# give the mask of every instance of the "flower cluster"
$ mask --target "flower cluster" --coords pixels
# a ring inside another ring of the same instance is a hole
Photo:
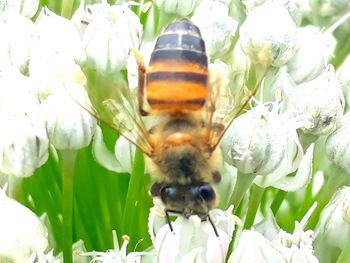
[[[85,89],[89,84],[85,69],[92,69],[104,76],[127,80],[132,95],[138,84],[137,56],[129,50],[138,50],[147,64],[156,39],[164,26],[177,19],[188,18],[200,29],[207,50],[210,77],[215,78],[214,71],[220,72],[222,85],[215,107],[232,107],[231,93],[256,90],[243,112],[228,127],[221,141],[222,161],[218,169],[224,178],[216,188],[219,198],[218,209],[211,210],[206,221],[195,215],[188,218],[178,217],[174,222],[164,210],[163,204],[156,198],[148,216],[149,249],[144,252],[127,253],[129,237],[123,236],[123,245],[119,248],[117,234],[113,232],[114,249],[106,252],[79,252],[80,261],[103,262],[226,262],[318,262],[349,261],[350,201],[349,187],[338,187],[349,183],[350,165],[350,141],[349,84],[350,58],[346,35],[350,33],[349,21],[350,6],[348,1],[336,0],[309,1],[305,0],[278,1],[270,0],[202,0],[180,1],[156,0],[142,4],[132,1],[116,1],[123,4],[109,4],[105,1],[82,1],[70,15],[65,13],[70,1],[62,0],[62,8],[65,18],[52,11],[38,0],[5,0],[0,2],[0,185],[8,181],[11,189],[16,188],[13,178],[30,177],[53,156],[54,162],[62,162],[62,191],[72,198],[65,200],[57,223],[63,225],[64,235],[72,235],[72,204],[79,206],[81,195],[73,190],[74,167],[67,165],[67,150],[74,153],[91,144],[95,161],[106,170],[123,176],[134,173],[138,151],[124,138],[118,139],[112,152],[96,119],[75,100],[74,93],[79,91],[88,106],[95,98],[86,96]],[[29,210],[6,196],[4,190],[0,190],[0,261],[23,262],[60,262],[60,256],[53,255],[54,244],[49,244],[48,232],[39,219]],[[131,192],[119,199],[136,201],[130,205],[118,200],[118,210],[133,211],[130,217],[137,217],[136,209],[148,210],[150,206],[138,204],[143,200],[134,199]],[[111,118],[120,118],[117,122],[127,127],[130,122],[121,112]],[[129,229],[127,215],[123,214],[119,228]],[[283,219],[296,222],[292,235],[283,229],[292,230]],[[107,210],[108,194],[103,193],[103,213]],[[135,105],[126,101],[124,111],[130,113]],[[134,179],[128,177],[123,182],[135,186]],[[87,234],[90,248],[95,248],[94,240]],[[70,259],[63,244],[64,258]],[[96,231],[98,239],[103,239],[102,232]],[[36,206],[41,214],[46,210]],[[88,165],[83,173],[90,173]]]

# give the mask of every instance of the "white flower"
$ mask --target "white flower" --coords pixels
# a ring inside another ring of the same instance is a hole
[[[165,216],[162,210],[156,206],[151,211],[149,219],[149,229],[154,247],[158,253],[158,258],[159,262],[219,262],[223,262],[225,258],[235,225],[236,218],[232,215],[232,206],[226,211],[215,209],[209,213],[213,221],[218,234],[217,237],[211,224],[207,221],[201,222],[200,218],[195,215],[187,219],[180,216],[172,223],[173,233],[165,221]]]
[[[252,63],[275,66],[279,67],[285,64],[294,55],[296,46],[297,34],[297,30],[296,25],[289,14],[286,8],[282,4],[275,2],[268,2],[260,6],[259,6],[249,13],[246,19],[243,23],[240,29],[240,42],[243,50],[247,55],[251,59]]]
[[[225,161],[234,166],[242,173],[251,173],[265,175],[270,173],[275,170],[280,163],[283,157],[285,149],[285,139],[286,133],[285,129],[282,125],[278,113],[278,106],[270,112],[268,108],[268,103],[265,104],[260,104],[251,110],[237,118],[228,129],[223,138],[221,143]]]
[[[302,4],[303,0],[284,0],[280,1],[277,1],[283,4],[287,9],[295,22],[298,26],[301,22],[303,13],[301,9],[300,8]],[[255,8],[267,2],[272,2],[275,0],[242,0],[242,4],[244,5],[246,10],[248,14]]]
[[[229,16],[229,10],[227,6],[223,3],[219,1],[211,0],[206,1],[202,1],[198,7],[195,11],[191,19],[199,28],[206,45],[206,50],[209,58],[216,58],[221,56],[229,50],[231,46],[232,37],[234,36],[238,26],[238,22]],[[204,16],[207,19],[203,19]]]
[[[307,263],[317,263],[318,261],[313,253],[312,240],[313,231],[311,230],[304,231],[305,224],[316,207],[315,203],[300,222],[295,222],[295,227],[294,232],[290,234],[280,229],[277,234],[268,235],[272,232],[268,229],[264,229],[261,223],[258,230],[264,234],[260,233],[253,228],[252,230],[244,230],[238,240],[238,245],[234,250],[230,257],[228,262],[231,263],[237,262],[242,263],[254,262],[279,263],[283,262],[294,263],[304,262]],[[264,224],[265,227],[275,227],[275,222],[270,223],[266,222]],[[267,220],[274,221],[274,219],[268,216]]]
[[[342,249],[345,245],[348,238],[349,233],[350,229],[350,216],[349,212],[350,208],[350,187],[344,186],[337,191],[322,212],[318,223],[315,229],[315,233],[317,248],[317,253],[322,255],[331,248],[336,247]],[[326,251],[318,250],[320,249],[326,249]],[[334,176],[338,176],[335,173]]]
[[[318,136],[328,134],[329,134],[337,128],[343,115],[344,104],[344,98],[342,92],[342,87],[341,82],[336,79],[334,69],[332,65],[328,65],[324,72],[316,78],[310,81],[302,83],[295,88],[290,97],[288,106],[290,111],[294,112],[295,115],[305,120],[305,124],[302,131]]]
[[[44,252],[48,245],[47,231],[46,228],[37,216],[27,208],[19,203],[7,197],[5,193],[5,189],[0,189],[0,234],[0,262],[16,262],[20,263],[25,262],[30,259],[33,254],[40,259],[44,256]]]
[[[228,261],[230,263],[248,263],[252,262],[271,263],[287,263],[288,261],[284,253],[284,249],[282,245],[275,244],[258,232],[253,230],[243,230],[238,242],[238,246],[235,248]]]
[[[176,14],[180,16],[187,16],[192,13],[194,9],[198,4],[201,0],[189,0],[185,1],[179,0],[155,0],[154,3],[159,9],[167,13],[171,13]]]
[[[29,19],[25,17],[18,15],[5,15],[3,21],[0,20],[0,34],[1,38],[0,45],[0,69],[3,69],[10,65],[16,66],[24,75],[28,72],[28,66],[32,51],[33,45],[38,36],[36,28],[34,23]]]
[[[336,131],[329,135],[326,141],[326,151],[328,158],[338,165],[344,169],[349,173],[350,171],[350,136],[349,138],[350,130],[350,113],[346,113],[343,117],[339,126]]]
[[[77,62],[82,62],[85,58],[81,39],[77,29],[71,21],[57,15],[46,8],[43,8],[36,21],[39,36],[39,40],[35,47],[35,54],[33,54],[35,61],[34,63],[38,63],[42,61],[47,61],[52,59],[52,56],[60,56],[61,59],[74,60]]]
[[[1,1],[0,2],[0,14],[7,12],[7,13],[12,14],[19,14],[26,17],[31,18],[35,15],[38,9],[39,4],[40,0],[3,0]]]
[[[335,47],[336,42],[334,38],[331,34],[323,33],[317,28],[312,26],[308,26],[306,27],[298,28],[298,32],[297,49],[295,54],[289,61],[287,65],[289,74],[297,85],[302,82],[311,80],[321,74],[325,69],[332,54]]]
[[[148,258],[149,262],[155,262],[156,258],[154,253],[150,252],[134,252],[127,254],[127,248],[129,241],[129,237],[125,235],[123,237],[123,243],[121,247],[119,247],[118,239],[115,231],[113,231],[113,238],[114,248],[105,252],[95,252],[82,253],[86,256],[92,257],[91,263],[95,262],[98,263],[134,263],[141,262],[141,258]]]
[[[126,67],[127,58],[129,57],[129,52],[132,47],[137,49],[141,41],[142,33],[142,26],[139,20],[139,17],[130,10],[126,4],[110,6],[106,4],[101,5],[97,5],[98,9],[93,5],[87,7],[87,12],[91,12],[90,20],[88,23],[83,34],[83,44],[86,54],[88,67],[96,68],[101,71],[108,72],[115,72]]]
[[[295,222],[295,228],[292,234],[290,234],[282,230],[281,230],[273,241],[274,243],[282,245],[286,248],[284,253],[287,258],[289,263],[317,263],[319,262],[317,258],[314,254],[313,245],[313,234],[314,234],[312,230],[308,230],[304,231],[306,224],[317,205],[316,202],[309,210],[300,222]]]
[[[67,94],[66,95],[65,91],[51,95],[42,102],[42,110],[44,111],[46,119],[46,126],[50,142],[54,145],[56,149],[79,149],[88,146],[94,133],[96,122],[93,116],[85,110],[74,100]]]
[[[6,174],[22,177],[26,177],[32,175],[35,169],[39,167],[45,163],[48,157],[48,140],[45,128],[45,122],[40,107],[39,101],[33,91],[33,84],[30,79],[22,75],[17,70],[10,70],[0,74],[0,119],[1,123],[0,130],[0,171]]]
[[[279,113],[280,105],[277,103],[261,103],[254,108],[236,119],[235,120],[224,136],[221,144],[225,161],[230,164],[235,166],[241,173],[248,174],[256,174],[255,183],[261,187],[273,186],[286,191],[295,191],[305,186],[311,178],[312,172],[313,145],[310,146],[305,155],[301,146],[296,132],[297,124],[296,120],[291,119],[289,115]],[[286,176],[299,169],[294,177]]]
[[[348,105],[350,105],[350,76],[348,73],[350,70],[350,55],[348,55],[340,66],[337,68],[336,73],[336,77],[341,81],[344,83],[343,88],[343,93],[345,97],[346,103]]]

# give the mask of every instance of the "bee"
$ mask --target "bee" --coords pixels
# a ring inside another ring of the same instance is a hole
[[[136,50],[131,51],[135,54],[139,72],[137,94],[133,94],[126,83],[120,79],[108,80],[100,80],[94,69],[84,69],[88,78],[87,93],[89,99],[84,100],[78,99],[79,103],[99,119],[115,129],[144,152],[147,157],[146,164],[155,181],[150,190],[152,196],[160,198],[164,205],[166,217],[171,230],[173,230],[169,218],[169,213],[179,214],[187,218],[193,215],[197,215],[203,220],[209,220],[217,236],[215,227],[209,216],[209,211],[216,206],[216,193],[212,185],[221,181],[219,169],[221,162],[221,153],[218,144],[228,126],[244,107],[257,88],[249,90],[245,87],[223,89],[219,72],[210,72],[205,47],[205,43],[197,26],[187,19],[183,19],[170,23],[156,41],[148,67],[141,56]]]

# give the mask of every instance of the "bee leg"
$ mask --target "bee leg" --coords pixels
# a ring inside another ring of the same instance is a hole
[[[215,226],[210,216],[209,217],[209,213],[207,217],[208,219],[208,220],[212,227],[216,236],[219,237],[219,235]]]
[[[129,53],[133,53],[135,57],[138,68],[138,93],[139,111],[142,117],[143,116],[147,116],[149,113],[144,109],[145,95],[145,82],[146,72],[146,68],[143,57],[142,56],[138,50],[134,48],[133,48],[131,49],[130,49]]]
[[[173,232],[173,228],[171,222],[169,214],[169,210],[165,209],[164,212],[165,212],[167,224],[168,224],[171,231],[172,232]]]

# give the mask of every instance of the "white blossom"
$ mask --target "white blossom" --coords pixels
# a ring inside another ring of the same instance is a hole
[[[296,47],[297,35],[297,28],[295,23],[289,14],[287,10],[282,4],[275,2],[268,2],[257,7],[250,12],[240,28],[240,42],[243,50],[253,63],[257,64],[268,65],[279,67],[288,62],[290,58],[294,55]]]
[[[113,72],[125,68],[130,49],[139,47],[142,35],[142,26],[137,15],[136,15],[130,10],[126,4],[109,6],[108,4],[102,4],[95,7],[95,5],[88,6],[86,11],[91,13],[90,20],[87,25],[83,34],[83,44],[87,58],[87,64],[92,67],[104,72]]]
[[[337,190],[337,191],[324,209],[321,213],[319,221],[315,229],[316,242],[318,246],[323,242],[328,248],[333,247],[337,247],[341,249],[345,246],[349,234],[350,228],[350,216],[349,212],[350,208],[350,187],[345,186]],[[317,252],[322,254],[322,250]],[[335,173],[333,176],[337,176]]]
[[[35,15],[38,9],[39,4],[40,0],[4,0],[0,1],[0,14],[6,13],[11,14],[19,14],[26,17],[31,18]]]
[[[136,263],[141,262],[141,258],[147,258],[148,262],[155,262],[156,258],[154,253],[150,252],[132,252],[127,255],[127,248],[129,241],[129,237],[125,235],[123,237],[123,242],[121,248],[119,245],[118,240],[116,235],[116,231],[113,231],[113,238],[114,248],[109,250],[106,252],[96,252],[98,251],[84,253],[83,255],[87,256],[92,257],[91,263],[95,262],[96,263]]]
[[[26,177],[32,175],[35,169],[39,167],[45,163],[48,157],[48,140],[45,128],[45,122],[40,107],[39,101],[34,92],[33,83],[29,78],[21,75],[15,68],[2,73],[0,76],[0,119],[1,123],[0,130],[0,171],[6,174],[13,175],[20,177]]]
[[[329,135],[326,141],[326,152],[329,159],[344,169],[348,172],[350,172],[350,140],[349,136],[350,132],[350,113],[346,113],[343,117],[339,126],[336,131]]]
[[[34,257],[42,258],[48,245],[48,234],[45,226],[33,212],[26,207],[15,201],[7,197],[5,192],[6,188],[0,190],[0,236],[0,262],[13,262],[20,263],[25,262],[31,258],[34,254]]]
[[[35,24],[29,19],[25,17],[18,15],[8,15],[3,17],[3,20],[0,20],[0,34],[1,38],[0,45],[0,70],[5,68],[9,66],[15,66],[24,74],[28,73],[28,66],[32,51],[33,46],[38,37],[37,30]]]
[[[282,245],[275,244],[258,232],[251,230],[243,230],[238,242],[238,246],[235,248],[228,261],[230,263],[247,263],[251,262],[272,263],[286,263],[289,261],[284,253],[285,252]]]
[[[263,231],[263,235],[254,229],[250,230],[244,230],[238,240],[238,245],[231,255],[228,262],[231,263],[237,262],[241,263],[256,262],[264,262],[269,263],[273,262],[280,263],[280,262],[297,263],[301,262],[306,263],[317,263],[318,261],[313,252],[312,241],[313,230],[309,230],[303,231],[312,212],[313,212],[317,204],[314,204],[300,222],[295,222],[295,228],[292,234],[288,233],[281,229],[280,228],[277,234],[267,235],[271,231],[268,229],[264,230],[260,225],[259,231]],[[265,223],[264,227],[274,227],[274,223]],[[273,218],[269,217],[268,220],[274,220]]]
[[[323,33],[316,27],[310,26],[298,28],[298,32],[297,47],[295,55],[290,59],[287,65],[289,74],[295,82],[297,84],[314,79],[324,71],[333,53],[336,43],[335,39],[331,34]]]
[[[42,62],[43,61],[51,60],[57,56],[61,59],[74,60],[77,62],[81,62],[85,60],[85,56],[80,35],[77,29],[71,21],[57,15],[46,8],[43,8],[36,21],[39,38],[38,44],[36,43],[33,56],[33,64]]]
[[[343,87],[343,93],[345,97],[346,103],[348,105],[350,105],[350,76],[348,73],[350,70],[350,55],[348,55],[343,62],[337,69],[336,71],[336,75],[337,79],[338,79],[344,83]]]
[[[287,9],[289,13],[298,26],[301,22],[303,14],[303,9],[302,11],[301,7],[304,1],[300,0],[283,0],[281,1],[277,1],[283,4]],[[243,0],[242,2],[248,14],[255,8],[267,2],[272,2],[275,0]]]
[[[275,170],[282,160],[285,150],[285,137],[286,133],[278,114],[276,111],[279,108],[277,107],[270,112],[268,108],[268,104],[259,104],[258,106],[237,118],[229,128],[223,138],[221,143],[225,161],[234,166],[243,173],[251,173],[265,175],[270,173]]]
[[[201,222],[200,218],[196,215],[192,216],[188,219],[179,216],[175,221],[171,223],[173,228],[173,233],[165,221],[165,216],[161,208],[156,206],[151,209],[149,220],[149,229],[154,247],[158,253],[158,262],[193,262],[197,259],[197,262],[224,262],[227,251],[237,219],[232,214],[232,206],[226,212],[218,209],[210,210],[210,215],[218,232],[217,237],[212,226],[208,221]]]
[[[305,120],[305,125],[302,127],[304,132],[318,136],[328,134],[334,131],[338,126],[343,115],[344,104],[345,104],[342,92],[342,83],[336,79],[334,69],[332,65],[328,65],[328,66],[323,73],[313,80],[302,83],[295,88],[290,97],[288,106],[290,111],[294,112],[295,115]]]
[[[219,1],[211,0],[206,1],[202,1],[197,8],[194,13],[191,19],[199,28],[206,45],[207,55],[208,53],[209,58],[216,58],[221,56],[227,52],[231,46],[232,37],[234,36],[238,26],[238,22],[234,19],[228,15],[229,10],[227,6],[223,3]],[[203,19],[204,16],[207,19]]]

